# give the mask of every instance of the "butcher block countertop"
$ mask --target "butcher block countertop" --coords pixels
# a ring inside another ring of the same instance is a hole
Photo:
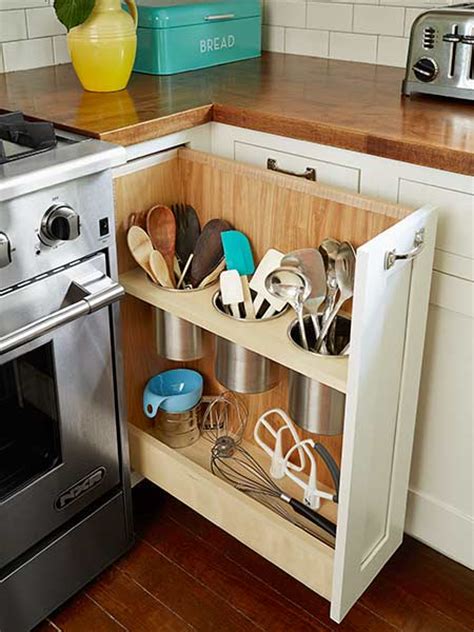
[[[396,68],[265,52],[262,58],[166,77],[133,74],[127,90],[115,93],[90,93],[83,91],[70,64],[11,73],[0,74],[0,109],[20,110],[32,117],[54,121],[57,126],[123,145],[133,144],[213,121],[338,147],[463,174],[474,175],[474,103],[426,97],[404,98],[399,93],[404,70]]]

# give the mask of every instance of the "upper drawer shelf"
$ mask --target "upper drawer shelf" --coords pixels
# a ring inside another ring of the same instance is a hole
[[[215,285],[198,292],[170,292],[156,287],[147,278],[144,272],[138,268],[120,276],[120,280],[128,294],[191,322],[211,332],[247,348],[284,366],[297,371],[332,387],[341,392],[346,392],[348,358],[321,357],[298,349],[289,339],[287,335],[288,328],[295,316],[292,312],[267,322],[239,322],[219,313],[212,305],[212,298],[217,289]]]

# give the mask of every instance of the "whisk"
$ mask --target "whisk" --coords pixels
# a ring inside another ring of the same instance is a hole
[[[201,427],[202,436],[214,444],[222,437],[230,437],[234,441],[236,445],[240,444],[248,419],[248,411],[243,399],[239,397],[234,393],[230,391],[225,391],[210,402],[202,418]]]
[[[299,501],[284,492],[267,473],[248,451],[236,444],[232,437],[221,436],[215,443],[211,451],[211,472],[227,481],[237,489],[257,499],[261,497],[264,502],[268,499],[273,498],[279,499],[290,506],[293,511],[324,530],[332,536],[336,537],[336,525]]]

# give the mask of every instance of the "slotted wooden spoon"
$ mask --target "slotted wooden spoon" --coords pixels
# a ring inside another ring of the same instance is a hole
[[[162,205],[157,205],[148,210],[146,221],[147,230],[154,248],[156,250],[160,252],[164,259],[168,268],[170,278],[174,279],[174,262],[176,238],[176,220],[172,211],[169,207]]]

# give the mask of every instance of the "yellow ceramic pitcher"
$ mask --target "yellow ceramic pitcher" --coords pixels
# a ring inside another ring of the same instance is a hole
[[[122,9],[120,0],[95,0],[95,5],[90,15],[84,23],[71,29],[67,37],[69,50],[74,68],[83,86],[87,90],[95,92],[110,92],[122,90],[126,87],[131,74],[135,58],[137,42],[136,38],[137,16],[137,8],[134,0],[126,0],[130,13]]]

